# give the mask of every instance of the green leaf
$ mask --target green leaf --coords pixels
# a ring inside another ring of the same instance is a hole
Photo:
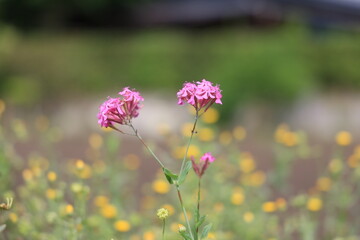
[[[0,225],[0,233],[4,231],[6,227],[6,224],[2,224],[4,225]]]
[[[206,216],[204,215],[202,216],[201,216],[199,220],[198,220],[196,224],[196,228],[198,228],[204,223]]]
[[[180,185],[184,182],[189,171],[192,167],[192,165],[191,161],[187,161],[185,164],[185,165],[182,172],[180,174],[178,184]]]
[[[208,234],[212,226],[212,223],[207,224],[205,227],[204,227],[202,231],[201,238],[202,239],[206,237],[207,237]]]
[[[184,240],[191,240],[191,238],[187,232],[183,231],[178,233],[183,237]]]
[[[177,182],[178,178],[178,176],[170,171],[169,169],[165,168],[163,168],[163,172],[164,172],[166,178],[170,184],[175,184],[173,183]]]

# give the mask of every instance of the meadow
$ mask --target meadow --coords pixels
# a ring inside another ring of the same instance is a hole
[[[177,232],[185,223],[175,192],[151,157],[139,142],[126,135],[119,135],[115,130],[101,129],[87,134],[83,141],[74,147],[83,154],[73,158],[65,157],[64,141],[61,130],[44,115],[34,116],[25,120],[16,116],[8,109],[6,101],[0,100],[0,202],[6,203],[6,198],[14,200],[9,210],[0,210],[0,225],[6,224],[6,228],[0,233],[1,238],[7,240],[56,240],[61,239],[78,240],[83,239],[92,240],[107,239],[153,240],[161,238],[162,224],[156,214],[157,208],[166,208],[169,212],[166,228],[166,239],[182,239]],[[360,147],[350,132],[345,131],[335,132],[327,145],[312,142],[309,134],[283,123],[273,130],[273,137],[266,140],[267,153],[252,151],[248,144],[249,132],[240,124],[231,128],[221,127],[217,124],[221,116],[217,108],[210,108],[200,119],[188,155],[197,158],[204,152],[210,151],[217,156],[202,179],[201,200],[202,211],[207,213],[207,221],[214,223],[206,239],[232,240],[245,239],[264,239],[268,240],[293,239],[313,240],[317,239],[350,240],[360,239]],[[158,131],[158,139],[144,139],[172,170],[177,170],[185,153],[185,145],[191,134],[192,123],[184,122],[183,127],[174,133],[165,125],[154,126]],[[191,221],[197,196],[196,174],[191,170],[182,188],[185,204]]]

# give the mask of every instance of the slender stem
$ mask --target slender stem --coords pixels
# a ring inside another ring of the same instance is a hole
[[[188,153],[189,148],[194,134],[195,132],[196,125],[199,117],[198,113],[199,114],[197,110],[196,112],[195,119],[193,127],[191,131],[191,135],[188,142],[184,157],[182,163],[179,175],[181,175],[182,172],[185,164]]]
[[[200,218],[200,204],[201,188],[201,177],[199,177],[198,184],[198,192],[197,207],[197,222],[199,222]],[[199,225],[196,229],[196,234],[198,234],[199,230]]]
[[[162,240],[165,240],[165,227],[166,221],[167,220],[163,219],[163,223],[162,236]]]
[[[138,133],[138,131],[134,128],[132,124],[129,124],[129,125],[133,130],[135,134],[135,135],[140,141],[147,149],[151,155],[152,155],[162,168],[165,168],[164,164],[160,161],[160,160],[150,148],[150,146],[149,148],[145,142],[144,142],[142,138]]]
[[[186,223],[189,230],[190,235],[192,240],[194,240],[194,239],[191,228],[187,215],[186,210],[183,204],[182,198],[180,190],[178,186],[176,186],[177,188],[178,197],[180,202],[181,208],[182,208]]]

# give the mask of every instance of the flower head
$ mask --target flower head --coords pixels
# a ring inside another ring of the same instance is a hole
[[[193,156],[191,156],[192,166],[195,173],[201,178],[202,176],[205,172],[211,162],[214,162],[215,158],[215,157],[212,156],[210,152],[207,152],[209,153],[205,153],[200,159],[200,162],[197,164],[196,164]]]
[[[127,86],[122,91],[118,93],[121,97],[115,98],[108,97],[108,99],[100,106],[98,116],[97,114],[98,119],[98,123],[103,127],[114,127],[113,124],[116,123],[123,125],[129,124],[131,120],[139,115],[139,110],[142,106],[141,107],[141,102],[145,100],[143,98],[138,91],[130,90]]]
[[[195,107],[196,111],[200,111],[203,107],[205,112],[213,103],[222,104],[221,99],[222,98],[221,91],[218,85],[215,86],[210,82],[204,79],[201,82],[199,81],[195,83],[185,83],[182,89],[177,93],[178,101],[178,105],[182,105],[186,102]]]
[[[162,218],[162,220],[167,218],[169,216],[169,212],[168,210],[164,208],[161,208],[157,210],[157,215],[161,220]]]

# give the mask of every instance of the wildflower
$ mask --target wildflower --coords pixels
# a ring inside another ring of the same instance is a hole
[[[108,204],[102,207],[100,212],[103,217],[107,218],[111,219],[109,218],[114,218],[117,214],[117,209],[114,205]]]
[[[95,196],[94,203],[97,207],[101,207],[105,206],[109,203],[109,199],[106,196],[100,195],[96,197]]]
[[[316,186],[318,190],[323,191],[325,192],[330,190],[332,184],[331,179],[330,179],[326,177],[322,177],[317,180]]]
[[[165,194],[165,193],[169,192],[170,188],[169,184],[165,181],[158,179],[160,180],[155,180],[152,185],[153,190],[158,193],[161,194]]]
[[[169,216],[169,212],[168,210],[164,208],[161,208],[157,210],[157,216],[160,217],[158,218],[163,220],[165,219]]]
[[[52,171],[50,171],[47,175],[48,180],[51,182],[52,182],[56,181],[57,177],[56,173]]]
[[[202,115],[202,121],[206,123],[211,124],[217,122],[219,118],[219,113],[216,109],[212,108],[209,108],[206,113],[207,114]]]
[[[46,197],[49,199],[55,199],[57,196],[57,191],[54,189],[50,188],[46,190]]]
[[[206,153],[200,158],[200,163],[196,164],[193,156],[191,156],[192,166],[195,173],[201,178],[203,174],[204,174],[210,163],[214,161],[215,159],[216,158],[212,156],[210,152]]]
[[[198,135],[200,140],[203,141],[210,141],[214,139],[214,131],[210,128],[203,128],[199,130],[199,135]]]
[[[131,228],[131,226],[129,222],[125,220],[119,220],[114,223],[114,227],[117,231],[122,232],[128,232]]]
[[[263,211],[266,212],[275,212],[277,208],[276,203],[271,201],[267,201],[269,202],[265,202],[262,206]]]
[[[178,105],[182,105],[186,102],[193,106],[197,112],[204,108],[204,113],[213,103],[222,104],[221,99],[222,98],[221,91],[218,85],[214,86],[213,87],[212,83],[204,79],[201,82],[199,81],[195,83],[185,83],[182,89],[177,93],[178,101]]]
[[[320,198],[316,197],[312,197],[308,199],[307,204],[307,209],[314,212],[317,211],[319,211],[322,207],[322,200]]]
[[[178,231],[181,232],[185,232],[186,231],[186,227],[184,225],[180,224],[178,226]]]
[[[139,114],[139,110],[142,106],[139,104],[145,99],[141,96],[139,92],[130,90],[128,87],[125,87],[122,92],[119,92],[120,98],[114,98],[108,97],[108,99],[100,106],[98,116],[98,123],[103,127],[108,127],[115,128],[113,124],[116,123],[123,125],[126,125],[130,123],[131,119],[137,117]]]
[[[254,218],[254,214],[251,212],[246,212],[245,214],[244,212],[243,218],[245,222],[250,223],[252,222]]]
[[[335,139],[338,145],[342,146],[346,146],[350,144],[351,144],[352,140],[352,137],[350,133],[346,131],[342,131],[338,132]]]
[[[143,235],[143,239],[146,240],[155,240],[155,234],[153,232],[149,231],[145,232]]]
[[[231,203],[235,205],[240,205],[244,202],[245,198],[245,197],[242,191],[236,191],[232,194],[231,199]]]

